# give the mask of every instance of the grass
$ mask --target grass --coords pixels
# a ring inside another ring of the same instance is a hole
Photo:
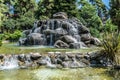
[[[64,52],[62,53],[66,52],[79,53],[77,52],[82,53],[93,51],[99,50],[99,48],[91,48],[77,49],[61,49],[46,47],[46,48],[32,47],[24,47],[26,46],[22,47],[14,45],[17,43],[4,43],[0,48],[0,54],[16,54],[27,53],[34,52],[38,52],[42,54],[44,53],[44,54],[48,52]]]

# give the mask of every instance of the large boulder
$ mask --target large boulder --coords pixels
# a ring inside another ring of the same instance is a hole
[[[60,36],[60,40],[68,44],[72,43],[76,43],[77,41],[75,38],[69,35],[65,35],[61,37]]]
[[[60,40],[59,40],[55,42],[54,47],[59,48],[69,48],[69,45],[66,43]]]
[[[90,41],[91,39],[91,34],[89,33],[85,34],[81,34],[81,41],[85,42],[86,41]]]
[[[31,53],[31,60],[34,60],[32,61],[40,59],[40,58],[43,56],[38,53]]]
[[[66,35],[68,33],[65,29],[61,28],[57,28],[55,31],[55,34],[58,35]]]
[[[71,43],[69,46],[69,48],[73,49],[77,49],[85,47],[87,47],[83,42],[79,42],[77,43]]]
[[[27,44],[30,45],[45,45],[46,44],[46,40],[43,36],[42,34],[36,33],[32,33],[28,35],[27,38]]]
[[[91,44],[97,45],[97,46],[101,45],[101,41],[97,38],[92,37],[91,40]]]
[[[49,35],[50,34],[54,34],[56,32],[53,30],[47,29],[43,31],[44,34]]]
[[[53,18],[56,19],[68,19],[68,17],[66,13],[64,12],[60,12],[53,14]]]

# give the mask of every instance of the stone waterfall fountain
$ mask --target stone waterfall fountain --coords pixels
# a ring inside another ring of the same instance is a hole
[[[23,45],[27,46],[32,45],[38,45],[53,46],[57,48],[73,48],[78,49],[84,47],[86,47],[91,44],[94,45],[99,45],[100,43],[100,41],[96,38],[92,37],[88,28],[83,25],[78,19],[74,18],[68,18],[67,14],[63,12],[59,12],[53,15],[53,19],[43,20],[37,21],[34,23],[34,27],[32,29],[23,31],[23,33],[24,37],[21,37],[19,40],[19,45]]]

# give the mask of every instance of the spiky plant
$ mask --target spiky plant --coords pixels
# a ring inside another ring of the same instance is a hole
[[[104,50],[106,53],[108,58],[113,61],[114,64],[117,65],[119,64],[119,58],[120,56],[117,55],[119,55],[120,43],[120,37],[119,32],[115,32],[109,33],[105,32],[103,36],[102,43]]]

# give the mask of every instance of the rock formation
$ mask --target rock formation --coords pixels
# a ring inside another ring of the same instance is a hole
[[[103,52],[98,51],[94,52],[84,53],[79,53],[63,52],[48,52],[47,54],[41,55],[40,53],[36,53],[22,54],[6,54],[8,55],[2,54],[0,56],[0,70],[3,69],[20,68],[36,67],[43,66],[50,68],[76,68],[93,67],[103,67],[112,66],[112,64],[111,60],[110,60],[106,57],[107,55]]]
[[[100,41],[96,38],[92,37],[88,28],[83,25],[78,19],[74,18],[68,18],[67,14],[63,12],[59,12],[55,14],[53,14],[53,19],[45,20],[36,21],[34,24],[34,26],[31,30],[27,30],[23,31],[23,33],[24,37],[19,39],[19,45],[42,45],[53,46],[57,48],[77,48],[77,49],[82,47],[86,47],[91,44],[95,45],[99,45],[100,43]]]

